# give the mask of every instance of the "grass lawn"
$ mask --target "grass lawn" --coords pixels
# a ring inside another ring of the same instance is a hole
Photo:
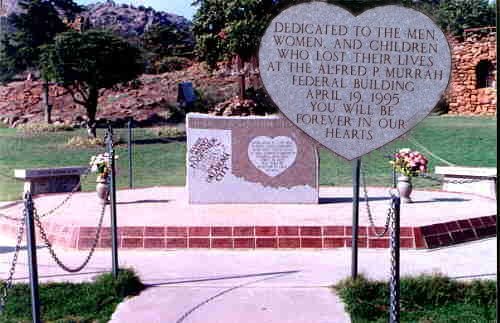
[[[116,281],[110,274],[100,275],[94,282],[84,283],[53,283],[40,285],[40,297],[42,321],[47,323],[51,322],[68,323],[72,322],[87,323],[108,322],[117,305],[127,297],[138,295],[144,286],[133,272],[128,270],[121,270]],[[4,313],[0,315],[0,323],[25,323],[32,322],[31,313],[31,303],[29,286],[25,284],[16,284],[9,292]]]
[[[402,323],[459,323],[466,322],[485,323],[496,322],[496,282],[491,280],[466,282],[455,281],[443,276],[422,276],[401,278],[401,294],[400,309]],[[388,283],[380,281],[370,281],[360,276],[357,280],[347,279],[337,284],[334,288],[344,303],[346,311],[350,314],[353,323],[384,323],[388,321],[388,308],[389,300]]]
[[[408,139],[408,137],[415,139],[437,156],[457,165],[466,166],[496,167],[496,118],[476,117],[461,117],[441,116],[428,118],[406,136],[377,151],[363,157],[368,185],[387,186],[391,184],[391,170],[385,156],[398,149],[406,147],[419,150],[429,158],[431,171],[438,165],[447,165]],[[93,154],[102,151],[102,148],[69,148],[64,145],[72,137],[85,134],[83,130],[32,135],[26,135],[14,129],[0,129],[0,174],[13,175],[13,169],[20,168],[73,166],[86,165]],[[161,138],[146,129],[135,129],[134,138],[136,140],[133,151],[134,187],[181,185],[185,185],[185,143]],[[351,164],[323,149],[320,153],[320,184],[325,185],[351,185]],[[23,183],[0,177],[0,201],[20,199]],[[118,177],[119,188],[128,187],[127,145],[123,144],[117,148],[119,172]],[[438,187],[435,183],[422,179],[417,179],[414,183],[416,187]],[[92,174],[84,183],[83,190],[95,190],[94,176]],[[125,140],[127,131],[117,128],[116,134]],[[97,135],[102,135],[104,131],[99,131]]]

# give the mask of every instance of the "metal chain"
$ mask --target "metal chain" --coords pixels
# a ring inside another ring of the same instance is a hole
[[[12,261],[11,266],[9,270],[8,278],[3,282],[2,291],[0,298],[0,313],[2,313],[5,307],[6,301],[7,301],[8,291],[12,286],[13,282],[13,278],[18,259],[19,252],[21,248],[22,239],[24,234],[27,212],[26,207],[23,211],[23,217],[17,231],[16,244]]]
[[[13,221],[18,222],[23,220],[23,218],[19,218],[10,216],[0,213],[0,217],[9,220]]]
[[[389,223],[391,218],[391,214],[393,209],[392,206],[388,209],[386,221],[384,227],[384,229],[382,233],[377,232],[375,223],[371,210],[369,203],[369,199],[367,190],[366,179],[366,174],[364,169],[361,165],[361,170],[364,196],[365,204],[365,205],[368,217],[371,227],[372,232],[378,237],[382,237],[385,236],[389,228]]]
[[[91,171],[91,167],[88,167],[82,175],[82,177],[80,180],[66,197],[56,206],[47,212],[44,213],[38,216],[41,218],[52,215],[53,214],[66,204],[73,196],[78,190],[81,186],[83,181],[87,178]],[[20,221],[23,219],[21,218],[13,217],[0,213],[0,217],[5,218],[12,221]]]
[[[64,198],[62,202],[47,212],[44,213],[38,216],[41,218],[52,215],[53,214],[68,202],[78,190],[81,186],[82,183],[87,177],[90,173],[91,167],[88,167],[80,180],[75,186],[69,194]]]
[[[441,184],[445,183],[454,184],[466,184],[484,181],[486,179],[457,179],[441,178],[437,177],[427,174],[422,174],[418,176],[418,177],[441,183]]]
[[[88,263],[92,257],[94,253],[97,246],[101,231],[105,212],[106,207],[106,203],[103,203],[103,205],[95,237],[89,252],[83,263],[80,266],[72,268],[65,265],[60,259],[57,255],[54,249],[52,244],[48,238],[47,234],[37,213],[36,207],[34,209],[34,213],[35,223],[39,230],[41,238],[48,249],[50,254],[56,263],[64,270],[68,272],[73,273],[81,271]]]

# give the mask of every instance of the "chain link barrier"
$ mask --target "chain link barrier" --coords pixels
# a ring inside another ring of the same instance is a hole
[[[73,196],[80,188],[85,179],[88,177],[91,172],[91,167],[89,166],[82,175],[81,179],[80,180],[64,199],[56,206],[51,209],[47,212],[44,213],[38,216],[41,218],[49,216],[53,214],[61,208],[67,203],[70,201]],[[14,217],[4,214],[0,213],[0,217],[3,218],[13,221],[21,221],[22,219],[23,218]],[[19,180],[20,179],[14,178],[15,179]]]
[[[400,305],[399,268],[400,236],[400,227],[399,229],[400,222],[399,217],[400,199],[399,192],[395,189],[391,189],[390,193],[391,195],[391,202],[389,215],[390,217],[390,227],[391,231],[390,244],[391,262],[389,287],[390,291],[390,305],[389,322],[399,322],[400,312]]]
[[[64,199],[58,205],[47,212],[39,214],[32,200],[34,222],[39,231],[41,237],[51,256],[58,266],[65,271],[72,273],[78,272],[85,268],[91,259],[97,247],[101,234],[106,207],[106,203],[102,204],[97,230],[89,252],[82,264],[73,268],[66,265],[63,262],[57,255],[42,224],[41,218],[52,215],[58,210],[65,205],[80,188],[83,182],[91,172],[91,166],[89,166],[82,175],[78,183]],[[6,301],[7,303],[8,293],[13,285],[13,279],[18,260],[19,253],[24,233],[26,229],[26,223],[29,211],[26,206],[23,209],[23,216],[19,218],[0,213],[0,218],[4,218],[13,221],[20,222],[17,231],[16,244],[12,261],[7,278],[0,287],[0,315],[4,312]],[[0,173],[0,177],[17,180],[17,178]]]
[[[97,230],[93,241],[91,247],[87,256],[81,265],[72,268],[64,264],[61,259],[57,255],[50,241],[41,221],[41,219],[35,207],[34,208],[34,215],[35,223],[40,233],[40,235],[50,254],[53,259],[59,267],[66,271],[71,273],[75,273],[81,271],[88,263],[91,259],[94,253],[98,243],[100,237],[104,216],[106,208],[106,203],[103,203]]]
[[[0,213],[0,217],[3,218],[4,218],[11,221],[18,222],[23,221],[24,218],[13,217],[5,214]]]
[[[11,265],[7,279],[3,283],[2,289],[0,297],[0,314],[3,313],[7,299],[8,295],[8,291],[12,288],[13,282],[13,278],[17,264],[19,252],[21,248],[21,245],[25,228],[27,214],[27,210],[25,208],[23,211],[23,217],[17,231],[16,243]]]
[[[361,167],[361,174],[366,210],[372,232],[378,237],[384,237],[390,229],[390,275],[389,288],[390,292],[389,307],[389,322],[394,323],[399,323],[400,311],[399,263],[399,248],[400,226],[399,218],[400,200],[399,191],[394,188],[390,190],[390,197],[391,201],[387,213],[384,229],[381,233],[377,231],[373,215],[371,211],[367,189],[366,173],[362,165]]]
[[[83,182],[91,172],[91,167],[89,166],[83,174],[79,181],[72,190],[62,201],[62,202],[47,212],[44,213],[38,216],[41,218],[52,215],[53,214],[68,202],[73,196],[80,188]]]
[[[361,175],[364,195],[365,205],[366,210],[370,224],[371,229],[374,234],[378,237],[382,237],[386,235],[388,231],[391,218],[393,211],[392,205],[388,210],[385,223],[383,232],[377,232],[375,223],[374,218],[372,214],[371,209],[369,202],[369,198],[367,188],[366,173],[363,164],[361,166]]]

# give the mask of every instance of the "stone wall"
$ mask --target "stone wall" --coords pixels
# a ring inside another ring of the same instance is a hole
[[[450,40],[450,45],[452,48],[452,79],[447,96],[447,100],[449,104],[449,114],[460,115],[496,115],[496,32],[494,28],[473,30],[465,35],[464,41],[459,41],[455,39]]]

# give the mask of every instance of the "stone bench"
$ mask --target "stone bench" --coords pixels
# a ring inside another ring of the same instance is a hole
[[[464,167],[455,166],[451,167],[436,167],[435,174],[444,175],[443,190],[447,191],[456,192],[471,193],[496,198],[496,189],[497,169],[492,167],[484,168],[486,167]]]
[[[63,167],[59,168],[50,168],[28,169],[15,169],[15,177],[19,179],[24,180],[25,184],[24,190],[30,190],[33,195],[49,193],[60,193],[76,191],[81,191],[80,180],[80,176],[86,173],[88,169],[87,167]]]

